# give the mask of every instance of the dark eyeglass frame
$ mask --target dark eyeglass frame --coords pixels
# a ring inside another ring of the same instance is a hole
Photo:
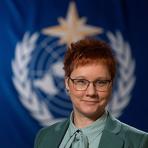
[[[73,84],[74,89],[78,91],[86,91],[90,84],[91,83],[92,83],[96,90],[102,92],[107,91],[112,81],[111,79],[103,79],[99,80],[99,79],[94,81],[90,81],[86,79],[82,79],[74,78],[69,77],[69,80],[67,81],[71,80]],[[78,88],[77,85],[78,81],[82,81],[86,83],[86,86],[81,86],[85,88]],[[99,85],[97,85],[98,82]]]

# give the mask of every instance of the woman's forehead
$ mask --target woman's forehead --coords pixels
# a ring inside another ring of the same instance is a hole
[[[89,77],[93,76],[96,77],[110,77],[109,69],[108,69],[107,65],[100,63],[92,63],[94,64],[80,65],[78,67],[74,67],[73,71],[72,71],[71,75],[86,77],[88,76]]]

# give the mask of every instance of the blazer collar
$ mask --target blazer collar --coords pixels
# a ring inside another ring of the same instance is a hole
[[[65,121],[55,124],[54,125],[49,127],[49,131],[46,135],[47,137],[47,141],[51,141],[49,142],[45,142],[45,145],[41,146],[47,148],[53,147],[51,148],[59,148],[59,146],[69,126],[69,119],[65,120]]]
[[[112,148],[110,147],[117,148],[122,148],[124,144],[124,141],[123,140],[119,135],[121,129],[121,125],[120,121],[119,121],[113,117],[112,116],[109,112],[108,114],[108,118],[107,119],[105,128],[102,134],[101,140],[100,141],[99,148]]]
[[[54,147],[58,148],[60,144],[61,143],[64,136],[69,126],[70,120],[71,119],[69,119],[65,120],[65,121],[60,123],[56,128],[55,131],[56,129],[56,135],[53,137],[55,137],[54,142],[56,146]]]
[[[112,148],[110,147],[117,148],[123,148],[124,142],[124,141],[119,135],[119,134],[121,130],[121,125],[120,121],[119,121],[113,117],[109,112],[108,115],[105,128],[102,134],[101,140],[100,141],[99,148]],[[53,142],[54,142],[56,146],[54,146],[58,148],[68,128],[70,121],[70,119],[69,119],[64,122],[63,122],[56,127],[56,136],[53,137],[55,138]]]

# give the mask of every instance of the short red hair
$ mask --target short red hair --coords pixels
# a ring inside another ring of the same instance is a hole
[[[116,71],[116,61],[111,48],[106,42],[99,40],[88,38],[79,41],[75,43],[72,43],[70,47],[68,48],[64,58],[64,66],[63,68],[65,72],[65,77],[69,77],[74,69],[80,66],[81,66],[94,63],[100,63],[100,62],[104,64],[108,67],[111,77],[112,81],[114,79]]]

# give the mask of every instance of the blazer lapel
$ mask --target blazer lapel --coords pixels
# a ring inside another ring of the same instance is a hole
[[[59,146],[66,132],[69,125],[69,120],[67,120],[63,122],[58,124],[57,126],[53,128],[53,132],[50,132],[50,135],[47,137],[50,138],[50,144],[49,141],[47,144],[46,142],[46,147],[59,148]]]
[[[108,115],[108,116],[105,128],[102,134],[102,136],[100,141],[99,148],[123,148],[124,145],[124,141],[119,135],[121,129],[121,125],[119,121],[118,121],[109,114]]]
[[[99,148],[123,148],[124,144],[124,141],[119,135],[121,128],[121,123],[114,118],[109,114],[108,113],[108,117],[107,119],[105,128],[102,134],[101,140],[100,141]],[[54,129],[53,135],[48,136],[50,137],[50,141],[51,141],[50,143],[46,144],[46,148],[47,147],[59,148],[59,146],[66,132],[69,125],[69,120],[66,120],[66,121],[57,126]]]

